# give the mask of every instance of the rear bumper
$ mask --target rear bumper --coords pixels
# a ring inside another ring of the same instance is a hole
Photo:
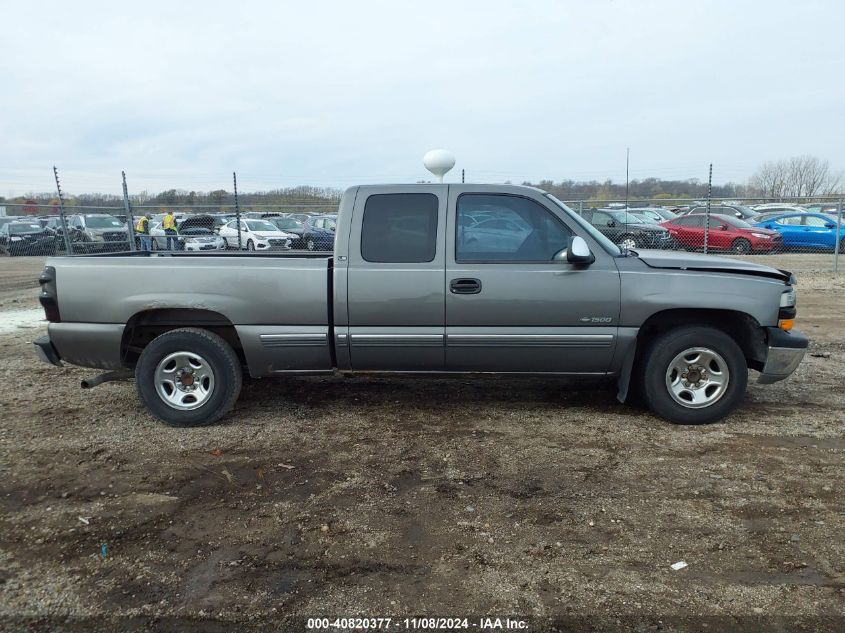
[[[808,338],[799,331],[786,332],[778,328],[771,327],[767,329],[768,351],[764,367],[758,379],[759,384],[770,384],[785,379],[795,371],[805,354],[809,344]]]
[[[57,351],[51,341],[49,335],[44,335],[35,340],[33,343],[35,345],[36,353],[41,361],[52,364],[56,366],[62,366],[61,359]]]

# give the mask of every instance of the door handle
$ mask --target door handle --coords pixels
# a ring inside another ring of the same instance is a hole
[[[455,294],[477,294],[481,292],[482,286],[480,279],[470,278],[458,278],[450,281],[450,291]]]

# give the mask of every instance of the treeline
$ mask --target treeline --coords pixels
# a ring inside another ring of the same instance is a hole
[[[522,184],[538,187],[552,194],[562,200],[624,200],[626,195],[626,183],[616,183],[610,180],[581,182],[572,180],[563,180],[559,182],[548,180],[542,180],[536,183],[526,182]],[[627,194],[630,199],[702,198],[707,196],[708,186],[706,182],[702,182],[697,179],[681,180],[664,180],[656,178],[629,181]],[[721,185],[712,185],[712,196],[718,198],[727,198],[749,196],[748,187],[731,183]]]
[[[304,186],[256,192],[238,192],[238,203],[245,208],[251,205],[315,205],[336,206],[343,191],[339,189]],[[197,206],[230,206],[234,204],[234,196],[232,192],[220,189],[207,192],[172,189],[155,194],[144,192],[130,196],[130,201],[133,206],[150,206],[187,208]],[[66,207],[123,207],[123,196],[98,193],[87,193],[65,197]],[[37,207],[58,207],[58,200],[54,194],[40,193],[6,199],[0,196],[0,204],[21,204],[33,210],[24,209],[24,213],[35,213]]]

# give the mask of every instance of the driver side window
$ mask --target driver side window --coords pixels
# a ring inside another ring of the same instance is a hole
[[[501,194],[464,194],[458,197],[456,231],[456,262],[484,262],[488,263],[507,262],[549,262],[558,251],[568,247],[573,234],[555,215],[538,203],[527,198]]]

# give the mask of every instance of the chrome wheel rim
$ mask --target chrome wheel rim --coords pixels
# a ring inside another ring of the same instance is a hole
[[[713,350],[703,347],[691,347],[677,354],[669,364],[665,379],[668,392],[675,402],[686,408],[699,409],[713,405],[725,394],[730,381],[730,374],[727,363],[723,357]]]
[[[315,242],[312,240],[308,240],[307,243],[307,249],[311,251],[315,250]]]
[[[627,249],[632,249],[636,247],[636,241],[632,238],[626,238],[620,242],[620,246]]]
[[[215,383],[214,373],[209,364],[202,356],[194,353],[182,351],[169,354],[159,362],[155,370],[154,377],[156,391],[163,402],[172,408],[179,410],[193,410],[203,405],[212,395]]]

